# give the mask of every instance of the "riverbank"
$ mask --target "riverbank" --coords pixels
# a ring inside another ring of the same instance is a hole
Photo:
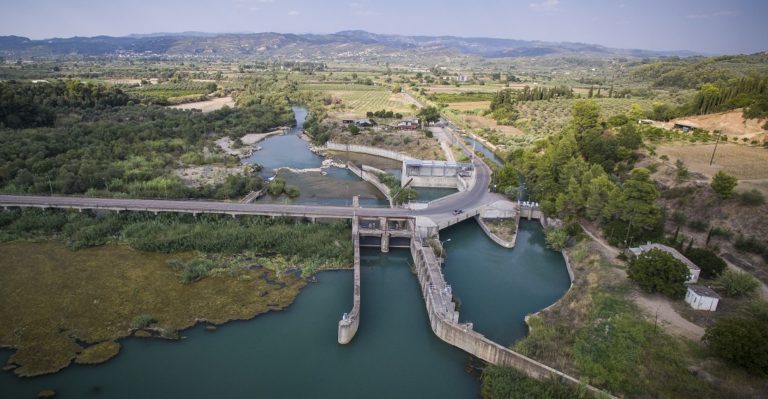
[[[573,286],[558,302],[528,318],[530,333],[513,346],[514,350],[609,391],[614,395],[687,398],[716,397],[756,397],[767,388],[764,380],[757,379],[743,371],[727,366],[711,356],[696,343],[686,338],[665,333],[658,315],[643,312],[632,300],[633,291],[625,276],[625,266],[614,262],[614,258],[604,252],[599,243],[590,240],[579,243],[566,251],[574,274]]]
[[[266,312],[284,309],[292,303],[306,282],[292,273],[278,274],[256,263],[235,273],[215,275],[189,284],[182,284],[176,271],[166,263],[173,258],[192,259],[193,253],[167,254],[139,252],[125,246],[109,245],[76,251],[72,251],[60,243],[44,241],[40,242],[15,242],[0,244],[0,256],[5,260],[0,267],[0,298],[4,299],[0,312],[0,346],[16,350],[7,363],[18,376],[32,376],[59,371],[73,363],[100,363],[113,357],[119,350],[118,341],[131,335],[179,339],[179,332],[201,322],[216,325],[233,320],[246,320]]]

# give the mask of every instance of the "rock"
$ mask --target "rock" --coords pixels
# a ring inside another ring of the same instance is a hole
[[[141,329],[142,330],[137,330],[134,334],[134,336],[143,338],[152,337],[153,335],[149,332],[145,330]]]
[[[688,368],[689,373],[698,378],[704,381],[711,383],[716,383],[716,378],[709,373],[698,367],[693,366],[689,367]]]
[[[47,399],[54,398],[56,394],[54,390],[47,389],[39,392],[37,396],[40,399]]]
[[[206,330],[211,331],[216,331],[217,329],[218,328],[214,325],[207,325],[206,328]]]

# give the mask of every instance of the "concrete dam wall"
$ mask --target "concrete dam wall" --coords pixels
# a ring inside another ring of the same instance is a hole
[[[425,301],[432,330],[440,339],[469,353],[491,364],[513,367],[530,377],[541,380],[552,377],[558,378],[567,383],[582,386],[597,397],[614,397],[594,387],[583,383],[577,379],[511,350],[490,340],[478,332],[474,331],[471,323],[459,323],[459,312],[455,310],[450,287],[446,284],[438,261],[431,247],[424,247],[420,238],[414,237],[411,242],[411,250],[415,268]]]

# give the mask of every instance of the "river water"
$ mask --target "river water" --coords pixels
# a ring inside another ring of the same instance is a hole
[[[431,331],[417,278],[410,272],[410,251],[394,249],[387,255],[375,249],[362,249],[362,303],[360,329],[350,345],[337,345],[337,322],[352,307],[352,271],[321,272],[317,276],[317,282],[307,286],[287,310],[259,316],[252,320],[227,323],[212,333],[200,326],[183,332],[186,339],[178,341],[131,338],[123,340],[120,355],[103,364],[93,366],[73,365],[56,374],[30,378],[18,378],[10,372],[0,372],[0,398],[34,398],[42,389],[55,389],[59,398],[242,398],[471,398],[480,396],[478,376],[466,371],[469,355],[439,340]],[[504,249],[487,238],[472,219],[442,231],[441,238],[447,251],[445,274],[461,304],[460,320],[473,322],[477,331],[506,346],[525,335],[524,316],[554,303],[568,288],[569,282],[562,255],[546,248],[541,227],[535,222],[522,221],[515,250]],[[284,162],[270,159],[268,148],[274,139],[293,149],[296,140],[307,147],[294,133],[264,141],[252,161],[274,166]],[[296,146],[297,163],[316,168],[319,159],[307,157],[301,146]],[[313,197],[319,204],[334,204],[351,196],[343,192],[335,197]],[[355,182],[335,173],[349,171],[338,169],[330,176],[337,181]],[[0,351],[0,364],[4,364],[11,351]]]
[[[170,398],[235,398],[243,397],[276,398],[470,398],[479,396],[478,376],[466,372],[467,354],[442,342],[431,332],[417,280],[410,270],[410,252],[400,249],[382,255],[377,249],[362,249],[362,301],[360,329],[350,345],[337,345],[337,324],[341,314],[351,309],[352,271],[323,272],[317,275],[317,282],[307,286],[287,310],[259,316],[252,320],[227,323],[213,333],[199,327],[183,332],[186,339],[177,341],[131,338],[121,341],[123,348],[117,357],[101,365],[91,366],[73,365],[56,374],[21,379],[8,372],[0,373],[0,391],[3,398],[32,398],[42,389],[55,389],[61,398]],[[567,290],[569,283],[562,256],[545,248],[541,227],[534,222],[523,221],[515,250],[502,249],[487,238],[472,219],[444,231],[440,239],[448,239],[445,275],[461,302],[461,320],[474,322],[476,330],[506,346],[525,335],[524,316],[554,302]],[[0,359],[3,364],[10,352],[2,351]]]

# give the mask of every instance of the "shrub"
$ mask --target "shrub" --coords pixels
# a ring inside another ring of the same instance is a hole
[[[678,299],[684,296],[686,289],[684,283],[689,279],[689,270],[683,263],[675,258],[669,253],[656,249],[652,250],[642,254],[630,264],[628,272],[629,278],[637,282],[643,290],[650,292],[659,292],[672,298]]]
[[[284,191],[286,185],[285,181],[281,178],[275,178],[269,183],[268,187],[268,191],[270,195],[275,196],[280,196]]]
[[[298,187],[294,185],[286,185],[284,189],[284,191],[287,196],[291,198],[296,198],[300,196],[300,191]]]
[[[727,266],[725,261],[712,251],[701,248],[692,248],[685,253],[685,256],[698,266],[701,268],[701,277],[708,278],[714,278],[720,275]]]
[[[158,321],[152,316],[148,314],[143,314],[136,317],[132,322],[131,327],[134,329],[140,329],[145,328]]]
[[[757,206],[765,204],[765,198],[763,194],[759,191],[754,189],[743,193],[739,197],[740,201],[743,205],[750,206]]]
[[[758,289],[760,284],[754,277],[747,273],[733,270],[726,270],[716,281],[716,285],[723,289],[728,297],[735,297],[753,295]]]
[[[568,234],[566,230],[562,228],[556,229],[550,229],[545,232],[545,239],[548,247],[554,250],[559,251],[563,250],[566,246],[568,238]]]
[[[753,253],[758,254],[764,253],[768,248],[765,243],[761,241],[754,237],[749,237],[739,236],[734,244],[735,248],[740,251]]]
[[[739,182],[737,178],[726,173],[721,170],[716,173],[712,179],[711,186],[716,193],[723,199],[729,198],[732,194],[733,190]]]
[[[527,377],[520,372],[510,367],[490,365],[483,370],[481,390],[481,396],[486,399],[572,399],[576,399],[589,397],[584,389],[572,386],[555,379],[548,379],[541,382]]]
[[[707,221],[699,220],[691,220],[688,224],[688,226],[692,229],[696,231],[702,232],[706,231],[709,227],[709,223]]]
[[[728,318],[720,320],[714,325],[706,330],[703,340],[711,351],[719,357],[731,363],[744,368],[753,373],[764,376],[768,375],[768,342],[765,338],[765,333],[768,329],[768,323],[756,319],[738,318]]]

